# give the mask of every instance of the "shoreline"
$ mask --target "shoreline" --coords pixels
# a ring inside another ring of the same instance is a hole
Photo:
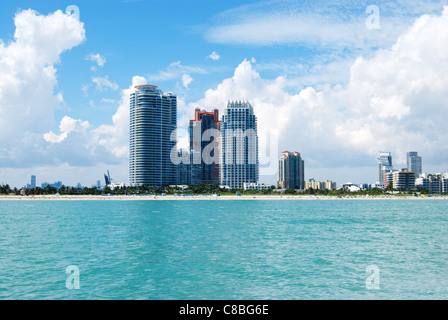
[[[448,196],[440,196],[436,195],[414,197],[416,196],[396,196],[390,195],[368,196],[364,195],[360,196],[344,196],[340,197],[336,196],[328,196],[322,195],[318,196],[314,195],[243,195],[239,196],[233,195],[220,195],[222,196],[210,195],[179,196],[169,195],[164,196],[144,195],[116,195],[112,196],[104,195],[44,195],[26,196],[4,195],[0,197],[0,201],[4,200],[23,201],[48,200],[90,200],[141,201],[156,200],[154,201],[167,200],[206,200],[210,201],[221,200],[448,200]]]

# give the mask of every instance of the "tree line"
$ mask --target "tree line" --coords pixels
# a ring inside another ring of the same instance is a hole
[[[62,185],[59,189],[49,185],[43,188],[38,187],[32,188],[13,189],[12,190],[8,184],[0,186],[0,194],[11,194],[20,195],[22,191],[26,195],[53,195],[57,194],[64,195],[119,195],[149,194],[153,195],[168,194],[238,194],[259,194],[263,195],[276,194],[281,193],[273,186],[264,190],[253,190],[233,189],[221,188],[218,184],[212,185],[204,184],[187,186],[185,189],[179,186],[171,186],[153,187],[144,185],[140,186],[132,186],[116,187],[113,189],[108,186],[103,188],[93,187],[85,187],[81,188],[75,187],[71,187]],[[345,188],[330,190],[311,189],[303,190],[288,189],[281,192],[290,195],[328,195],[333,196],[356,195],[381,195],[396,191],[403,193],[413,193],[411,192],[429,193],[427,189],[408,190],[403,188],[396,190],[389,186],[385,190],[376,188],[352,192]]]

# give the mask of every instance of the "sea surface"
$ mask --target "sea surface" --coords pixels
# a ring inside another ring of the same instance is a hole
[[[242,200],[137,201],[31,201],[0,201],[0,299],[264,299],[268,300],[341,299],[448,299],[448,200]],[[68,266],[74,266],[80,274],[66,272]]]

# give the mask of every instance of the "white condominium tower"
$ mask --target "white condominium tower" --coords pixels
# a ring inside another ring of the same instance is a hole
[[[233,188],[243,189],[244,183],[257,183],[259,176],[258,144],[257,127],[257,121],[254,113],[253,108],[249,102],[233,101],[228,103],[223,115],[220,127],[220,184]]]
[[[176,137],[175,132],[177,124],[177,97],[171,93],[165,94],[155,86],[149,85],[141,85],[135,86],[135,90],[130,97],[130,157],[129,165],[130,183],[151,186],[160,186],[176,184],[176,166],[172,163],[170,155],[176,144]],[[171,138],[174,131],[173,142]]]

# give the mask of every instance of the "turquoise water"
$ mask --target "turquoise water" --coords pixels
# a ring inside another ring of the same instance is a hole
[[[448,217],[446,200],[386,200],[250,201],[191,201],[0,201],[0,299],[448,299]],[[71,264],[80,269],[80,288],[71,290],[66,287],[66,268]],[[379,270],[379,289],[368,289],[366,267],[375,265]]]

